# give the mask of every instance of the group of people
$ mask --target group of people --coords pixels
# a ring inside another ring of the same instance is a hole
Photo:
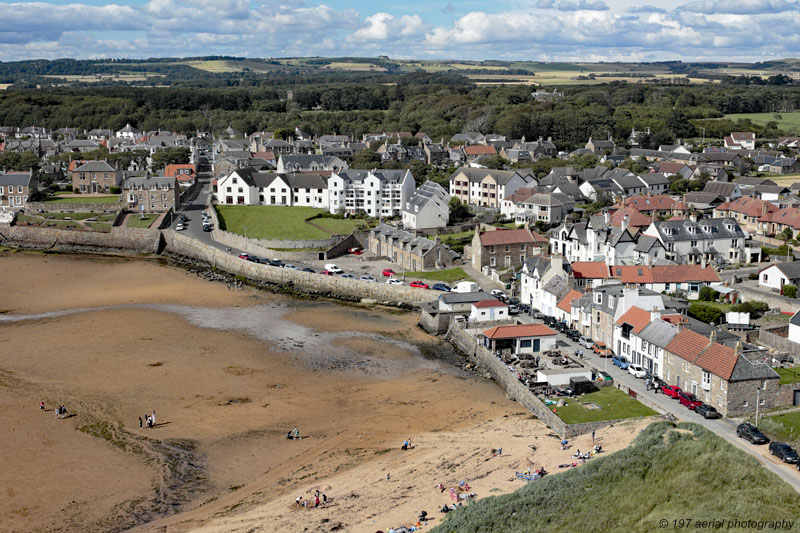
[[[59,405],[54,409],[55,413],[55,419],[59,419],[64,417],[68,412],[65,406],[61,405]],[[41,410],[44,410],[44,402],[41,402],[40,406]]]
[[[404,441],[401,447],[402,450],[406,450],[411,449],[413,448],[411,439],[410,438],[405,440]]]
[[[314,504],[311,508],[323,507],[327,507],[328,499],[327,495],[320,493],[319,489],[315,489]],[[310,505],[307,499],[303,498],[302,496],[298,496],[295,501],[295,505],[299,508],[309,508]]]
[[[583,359],[584,353],[582,349],[576,349],[574,355],[579,358],[582,359]]]
[[[287,432],[286,438],[291,440],[294,439],[300,439],[299,429],[296,426],[294,429]]]
[[[232,281],[228,280],[227,283],[227,288],[229,291],[232,290],[241,290],[242,286],[243,285],[241,280],[236,280]]]
[[[153,410],[152,415],[146,414],[142,417],[139,417],[139,426],[141,430],[145,424],[149,428],[153,428],[156,424],[156,412],[157,411]]]

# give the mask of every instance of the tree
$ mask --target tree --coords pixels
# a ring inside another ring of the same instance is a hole
[[[716,323],[722,315],[722,311],[715,307],[703,304],[696,303],[692,303],[689,308],[688,313],[689,316],[708,324],[709,323]]]
[[[787,284],[783,286],[783,295],[790,298],[795,298],[797,294],[797,286],[788,284]]]
[[[285,127],[287,128],[281,128],[275,129],[274,134],[274,138],[280,140],[286,140],[294,135],[294,130],[291,128]]]
[[[775,237],[783,241],[787,241],[793,238],[793,235],[792,228],[788,226]]]
[[[703,301],[708,301],[713,302],[718,298],[720,293],[712,288],[707,286],[705,286],[700,289],[699,294],[699,299]]]
[[[467,205],[462,203],[457,197],[451,197],[449,204],[449,223],[453,224],[472,219],[472,214]]]
[[[154,169],[163,169],[168,164],[189,164],[191,151],[188,147],[169,147],[158,150],[154,153],[152,157]]]
[[[370,149],[366,149],[358,152],[354,155],[350,163],[350,168],[368,170],[375,168],[381,165],[381,156],[374,150]]]
[[[767,303],[759,301],[750,301],[737,304],[732,306],[731,311],[738,312],[742,312],[751,313],[755,319],[756,318],[765,312],[769,310],[769,306]]]

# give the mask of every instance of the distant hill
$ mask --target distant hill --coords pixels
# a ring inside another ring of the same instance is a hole
[[[739,450],[699,425],[683,423],[675,427],[666,421],[649,425],[629,447],[608,456],[590,460],[585,465],[532,482],[513,493],[484,499],[446,516],[446,520],[431,532],[500,532],[507,533],[542,531],[603,532],[609,531],[710,530],[714,527],[675,527],[672,521],[677,519],[706,520],[712,519],[795,520],[800,514],[800,499],[791,487],[757,463],[753,457]],[[667,520],[666,528],[660,521]],[[739,531],[747,528],[732,528]]]

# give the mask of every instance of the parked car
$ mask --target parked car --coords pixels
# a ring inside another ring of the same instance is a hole
[[[569,338],[574,342],[577,342],[580,337],[580,333],[578,330],[572,329],[567,329],[565,333],[565,335]]]
[[[559,322],[555,325],[558,332],[564,333],[569,329],[568,325],[564,322]]]
[[[614,354],[612,350],[606,346],[606,344],[598,341],[592,345],[592,349],[598,356],[603,357],[612,357]]]
[[[759,431],[757,427],[749,423],[745,422],[737,426],[736,435],[754,444],[767,444],[769,440],[764,434]]]
[[[620,355],[615,355],[612,359],[612,364],[624,370],[630,366],[630,361],[624,356]]]
[[[354,255],[361,255],[364,253],[363,252],[362,248],[358,247],[353,247],[348,250],[348,253]]]
[[[650,389],[657,393],[663,386],[667,386],[667,383],[658,377],[653,375],[648,372],[645,378],[646,380],[650,379]]]
[[[363,275],[358,278],[361,280],[373,282],[376,282],[377,280],[373,276],[367,275]]]
[[[249,254],[243,252],[238,255],[239,258],[247,260],[247,259],[249,256]]]
[[[325,270],[326,270],[334,274],[342,274],[343,272],[344,271],[335,264],[325,264]]]
[[[530,313],[531,309],[529,304],[520,303],[519,306],[520,311],[527,314],[528,313]]]
[[[510,305],[515,305],[518,307],[521,305],[520,302],[519,298],[513,297],[511,298],[509,298],[507,303]]]
[[[353,275],[348,273],[343,273],[339,275],[342,278],[352,279],[356,279],[357,278]]]
[[[202,228],[204,230],[202,231],[208,232],[212,231],[213,228],[212,225],[208,224],[204,224]]]
[[[695,410],[698,406],[702,405],[702,401],[701,401],[693,394],[689,392],[685,391],[680,391],[678,399],[680,404],[686,407],[691,410]]]
[[[251,262],[257,263],[261,263],[263,262],[259,257],[251,255],[249,255],[246,259]]]
[[[178,222],[175,228],[176,231],[181,231],[185,230],[185,227],[183,223],[182,222]]]
[[[704,403],[695,408],[695,412],[707,419],[721,418],[721,414],[713,407]]]
[[[382,275],[386,277],[390,277],[396,273],[391,268],[390,268],[383,269],[382,274]]]
[[[498,289],[495,289],[490,292],[491,296],[497,299],[502,302],[504,302],[507,300],[507,296],[503,291]]]
[[[792,447],[785,443],[771,442],[769,445],[770,454],[779,458],[785,463],[792,464],[798,464],[798,455]]]
[[[675,385],[666,385],[660,387],[659,391],[663,393],[669,397],[673,399],[678,399],[681,392],[682,392],[681,388]]]
[[[308,267],[306,267],[301,270],[304,272],[315,273],[315,272],[312,268]]]
[[[281,268],[285,265],[284,264],[281,260],[277,259],[269,259],[271,260],[266,260],[263,262],[267,263],[272,266]]]
[[[292,270],[299,270],[297,266],[293,264],[286,264],[282,267],[284,268]]]
[[[631,364],[627,367],[628,372],[635,377],[642,379],[646,376],[647,372],[645,368],[639,365]]]
[[[387,280],[386,283],[392,285],[403,285],[403,281],[399,279],[393,278],[391,278]]]
[[[419,281],[413,281],[408,285],[411,287],[421,288],[425,289],[429,289],[429,287],[426,283]]]
[[[451,287],[445,283],[435,283],[432,287],[432,289],[441,291],[445,292],[449,292],[451,291]]]
[[[583,336],[581,336],[578,341],[578,344],[583,347],[588,349],[592,349],[593,344],[593,340],[589,337]]]
[[[327,270],[323,270],[319,273],[324,275],[333,276],[334,274],[334,273]]]

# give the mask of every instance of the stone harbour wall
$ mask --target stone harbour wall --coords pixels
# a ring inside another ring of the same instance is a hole
[[[160,235],[158,231],[138,228],[114,227],[108,232],[78,231],[44,227],[24,226],[1,226],[0,231],[0,242],[5,245],[29,249],[60,252],[112,252],[135,253],[157,253]]]

